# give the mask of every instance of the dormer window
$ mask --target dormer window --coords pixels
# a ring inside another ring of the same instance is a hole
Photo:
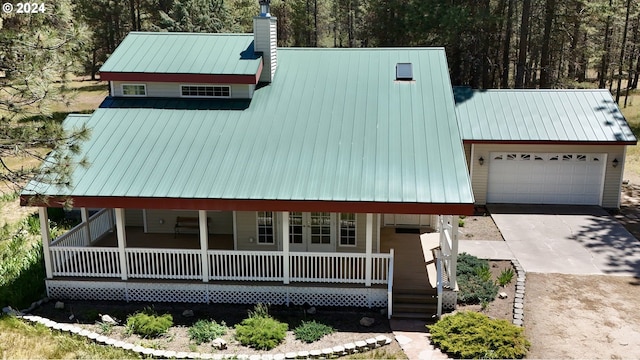
[[[230,86],[223,86],[201,85],[181,85],[181,95],[184,97],[231,97]]]
[[[146,85],[144,84],[123,84],[122,87],[122,92],[123,96],[146,96]]]

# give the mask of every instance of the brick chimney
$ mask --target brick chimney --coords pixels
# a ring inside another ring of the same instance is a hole
[[[254,48],[256,52],[262,52],[263,68],[259,81],[268,83],[272,82],[277,66],[277,19],[270,14],[270,0],[259,0],[260,6],[260,15],[253,18],[254,44]]]

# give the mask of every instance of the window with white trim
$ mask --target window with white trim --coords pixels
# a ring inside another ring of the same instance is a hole
[[[123,84],[122,87],[122,92],[123,96],[146,96],[146,85],[144,84]]]
[[[202,85],[181,85],[181,95],[185,97],[230,97],[230,86],[224,86]]]
[[[257,240],[258,244],[274,244],[274,223],[273,212],[258,212],[257,215],[258,239]]]
[[[339,242],[340,246],[356,246],[356,213],[341,213],[339,220]]]

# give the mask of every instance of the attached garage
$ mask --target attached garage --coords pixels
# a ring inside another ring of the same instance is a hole
[[[600,205],[601,201],[604,181],[604,165],[606,161],[606,154],[568,153],[541,153],[491,152],[489,159],[489,169],[487,195],[487,203],[512,203]]]
[[[466,88],[455,88],[456,109],[466,155],[476,204],[481,205],[489,203],[599,205],[606,208],[618,208],[620,204],[620,191],[627,145],[635,145],[637,141],[609,92],[605,90],[473,90]]]

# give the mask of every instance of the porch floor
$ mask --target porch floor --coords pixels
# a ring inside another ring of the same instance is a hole
[[[431,250],[422,248],[425,242],[421,241],[421,234],[431,231],[429,228],[421,228],[420,234],[402,233],[396,233],[395,227],[383,227],[381,230],[380,242],[381,252],[388,253],[391,248],[395,250],[394,263],[394,281],[393,285],[395,290],[432,290],[434,281],[430,281],[425,258],[425,250]]]
[[[145,233],[143,227],[126,226],[126,231],[127,247],[144,248],[169,248],[192,249],[200,249],[200,241],[198,233],[190,234],[181,233],[177,234],[169,233]],[[234,250],[233,234],[209,234],[208,241],[208,249],[213,250]],[[95,242],[92,246],[99,247],[117,247],[117,240],[116,233],[112,232]]]

